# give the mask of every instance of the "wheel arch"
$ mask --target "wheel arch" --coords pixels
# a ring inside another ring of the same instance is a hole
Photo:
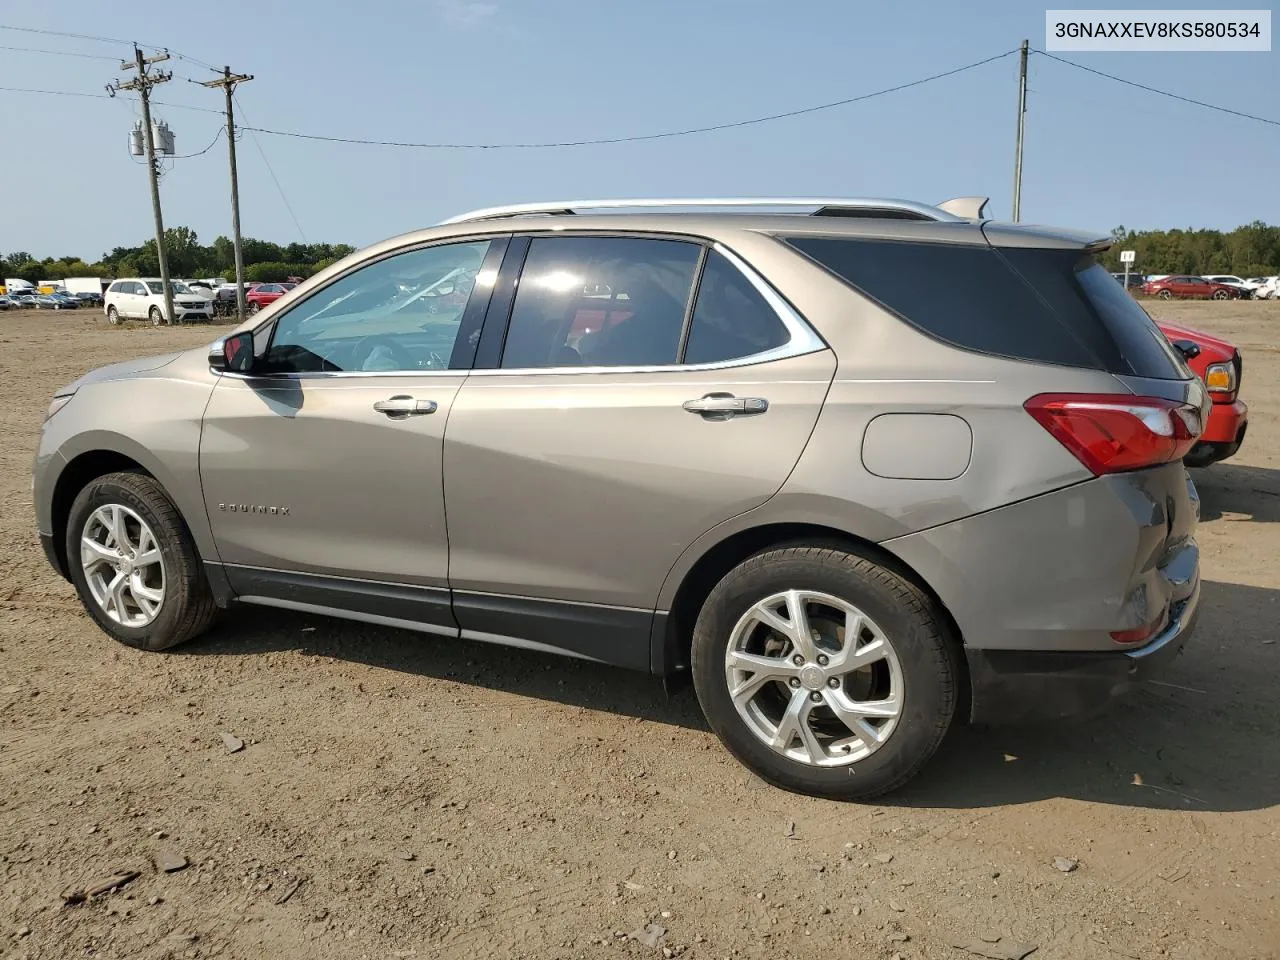
[[[875,542],[836,527],[814,522],[772,522],[739,530],[724,537],[703,551],[681,578],[665,614],[656,617],[651,642],[651,669],[670,684],[687,678],[693,627],[703,602],[720,579],[743,560],[764,550],[801,543],[831,547],[864,557],[896,573],[916,586],[929,598],[942,621],[946,634],[957,647],[957,661],[962,672],[956,717],[967,717],[970,709],[970,688],[966,659],[963,654],[963,636],[954,617],[940,597],[915,569]]]

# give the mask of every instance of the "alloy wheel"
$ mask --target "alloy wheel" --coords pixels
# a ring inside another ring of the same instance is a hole
[[[94,510],[84,525],[81,536],[81,564],[90,592],[107,617],[123,626],[134,628],[144,627],[156,618],[165,600],[165,570],[158,543],[151,528],[134,510],[120,504],[106,504]]]
[[[844,766],[865,759],[882,746],[894,732],[902,713],[905,694],[902,669],[895,648],[882,630],[862,611],[838,597],[814,591],[790,590],[767,597],[753,605],[735,626],[725,652],[725,680],[738,715],[759,740],[784,757],[808,765],[826,767]]]

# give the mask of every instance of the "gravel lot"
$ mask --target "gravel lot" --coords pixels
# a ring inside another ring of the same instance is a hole
[[[1100,719],[1081,725],[1032,730],[957,730],[924,775],[885,805],[844,805],[789,795],[763,785],[725,754],[703,723],[691,690],[668,697],[656,680],[531,653],[255,609],[233,612],[207,637],[167,654],[141,654],[110,642],[82,612],[71,587],[49,571],[34,535],[29,468],[42,415],[54,388],[106,362],[209,342],[220,328],[111,328],[94,312],[0,314],[0,957],[46,958],[677,957],[966,958],[953,943],[999,937],[1038,946],[1039,958],[1259,958],[1280,956],[1280,697],[1280,303],[1153,303],[1152,312],[1227,336],[1242,348],[1252,429],[1238,459],[1195,474],[1203,499],[1204,611],[1198,636],[1168,676]],[[104,883],[118,869],[141,873],[116,892],[64,906],[62,891]],[[636,939],[648,923],[664,929],[652,947]],[[188,865],[167,873],[155,863],[177,855]],[[1078,862],[1069,873],[1055,867],[1055,857]],[[229,753],[224,732],[246,744]]]

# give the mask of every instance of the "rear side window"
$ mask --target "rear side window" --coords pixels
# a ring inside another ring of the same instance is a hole
[[[968,350],[1021,360],[1104,370],[1114,373],[1171,379],[1183,379],[1185,369],[1150,318],[1094,260],[1077,250],[1006,248],[997,250],[988,246],[793,236],[785,241],[929,335]]]
[[[668,365],[677,363],[682,328],[702,247],[686,241],[613,237],[540,237],[533,239],[520,277],[500,366],[511,369],[575,366],[631,366]]]

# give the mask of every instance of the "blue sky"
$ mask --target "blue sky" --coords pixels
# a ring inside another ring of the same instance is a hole
[[[146,4],[68,0],[55,5],[9,0],[0,16],[3,24],[143,41],[256,76],[240,89],[241,123],[345,137],[417,141],[536,141],[624,136],[731,121],[852,96],[933,74],[1015,48],[1024,37],[1043,48],[1045,6],[1016,1],[871,3],[858,0],[392,0]],[[447,151],[332,144],[259,134],[239,143],[243,228],[246,235],[286,243],[298,240],[367,243],[476,207],[514,201],[624,195],[827,195],[904,197],[934,202],[963,193],[990,195],[992,216],[1010,215],[1018,57],[1012,56],[950,78],[842,108],[722,132],[642,143],[547,150]],[[1256,219],[1280,223],[1280,128],[1171,101],[1032,56],[1022,219],[1090,229],[1190,226],[1227,228]],[[128,156],[127,139],[135,108],[129,101],[0,93],[5,119],[0,164],[0,250],[95,258],[113,245],[136,245],[153,234],[145,170]],[[1095,68],[1253,114],[1280,119],[1280,52],[1263,53],[1122,53],[1065,55]],[[190,225],[204,242],[231,231],[226,149],[221,141],[205,155],[173,162],[161,188],[167,225]],[[0,50],[0,85],[96,93],[122,74],[111,61]],[[217,110],[222,94],[186,81],[212,76],[195,62],[175,59],[175,79],[157,90],[156,99]],[[219,130],[219,115],[157,106],[175,131],[180,155],[203,149]],[[0,45],[128,57],[125,46],[0,30]],[[298,221],[291,216],[258,151],[260,144]]]

